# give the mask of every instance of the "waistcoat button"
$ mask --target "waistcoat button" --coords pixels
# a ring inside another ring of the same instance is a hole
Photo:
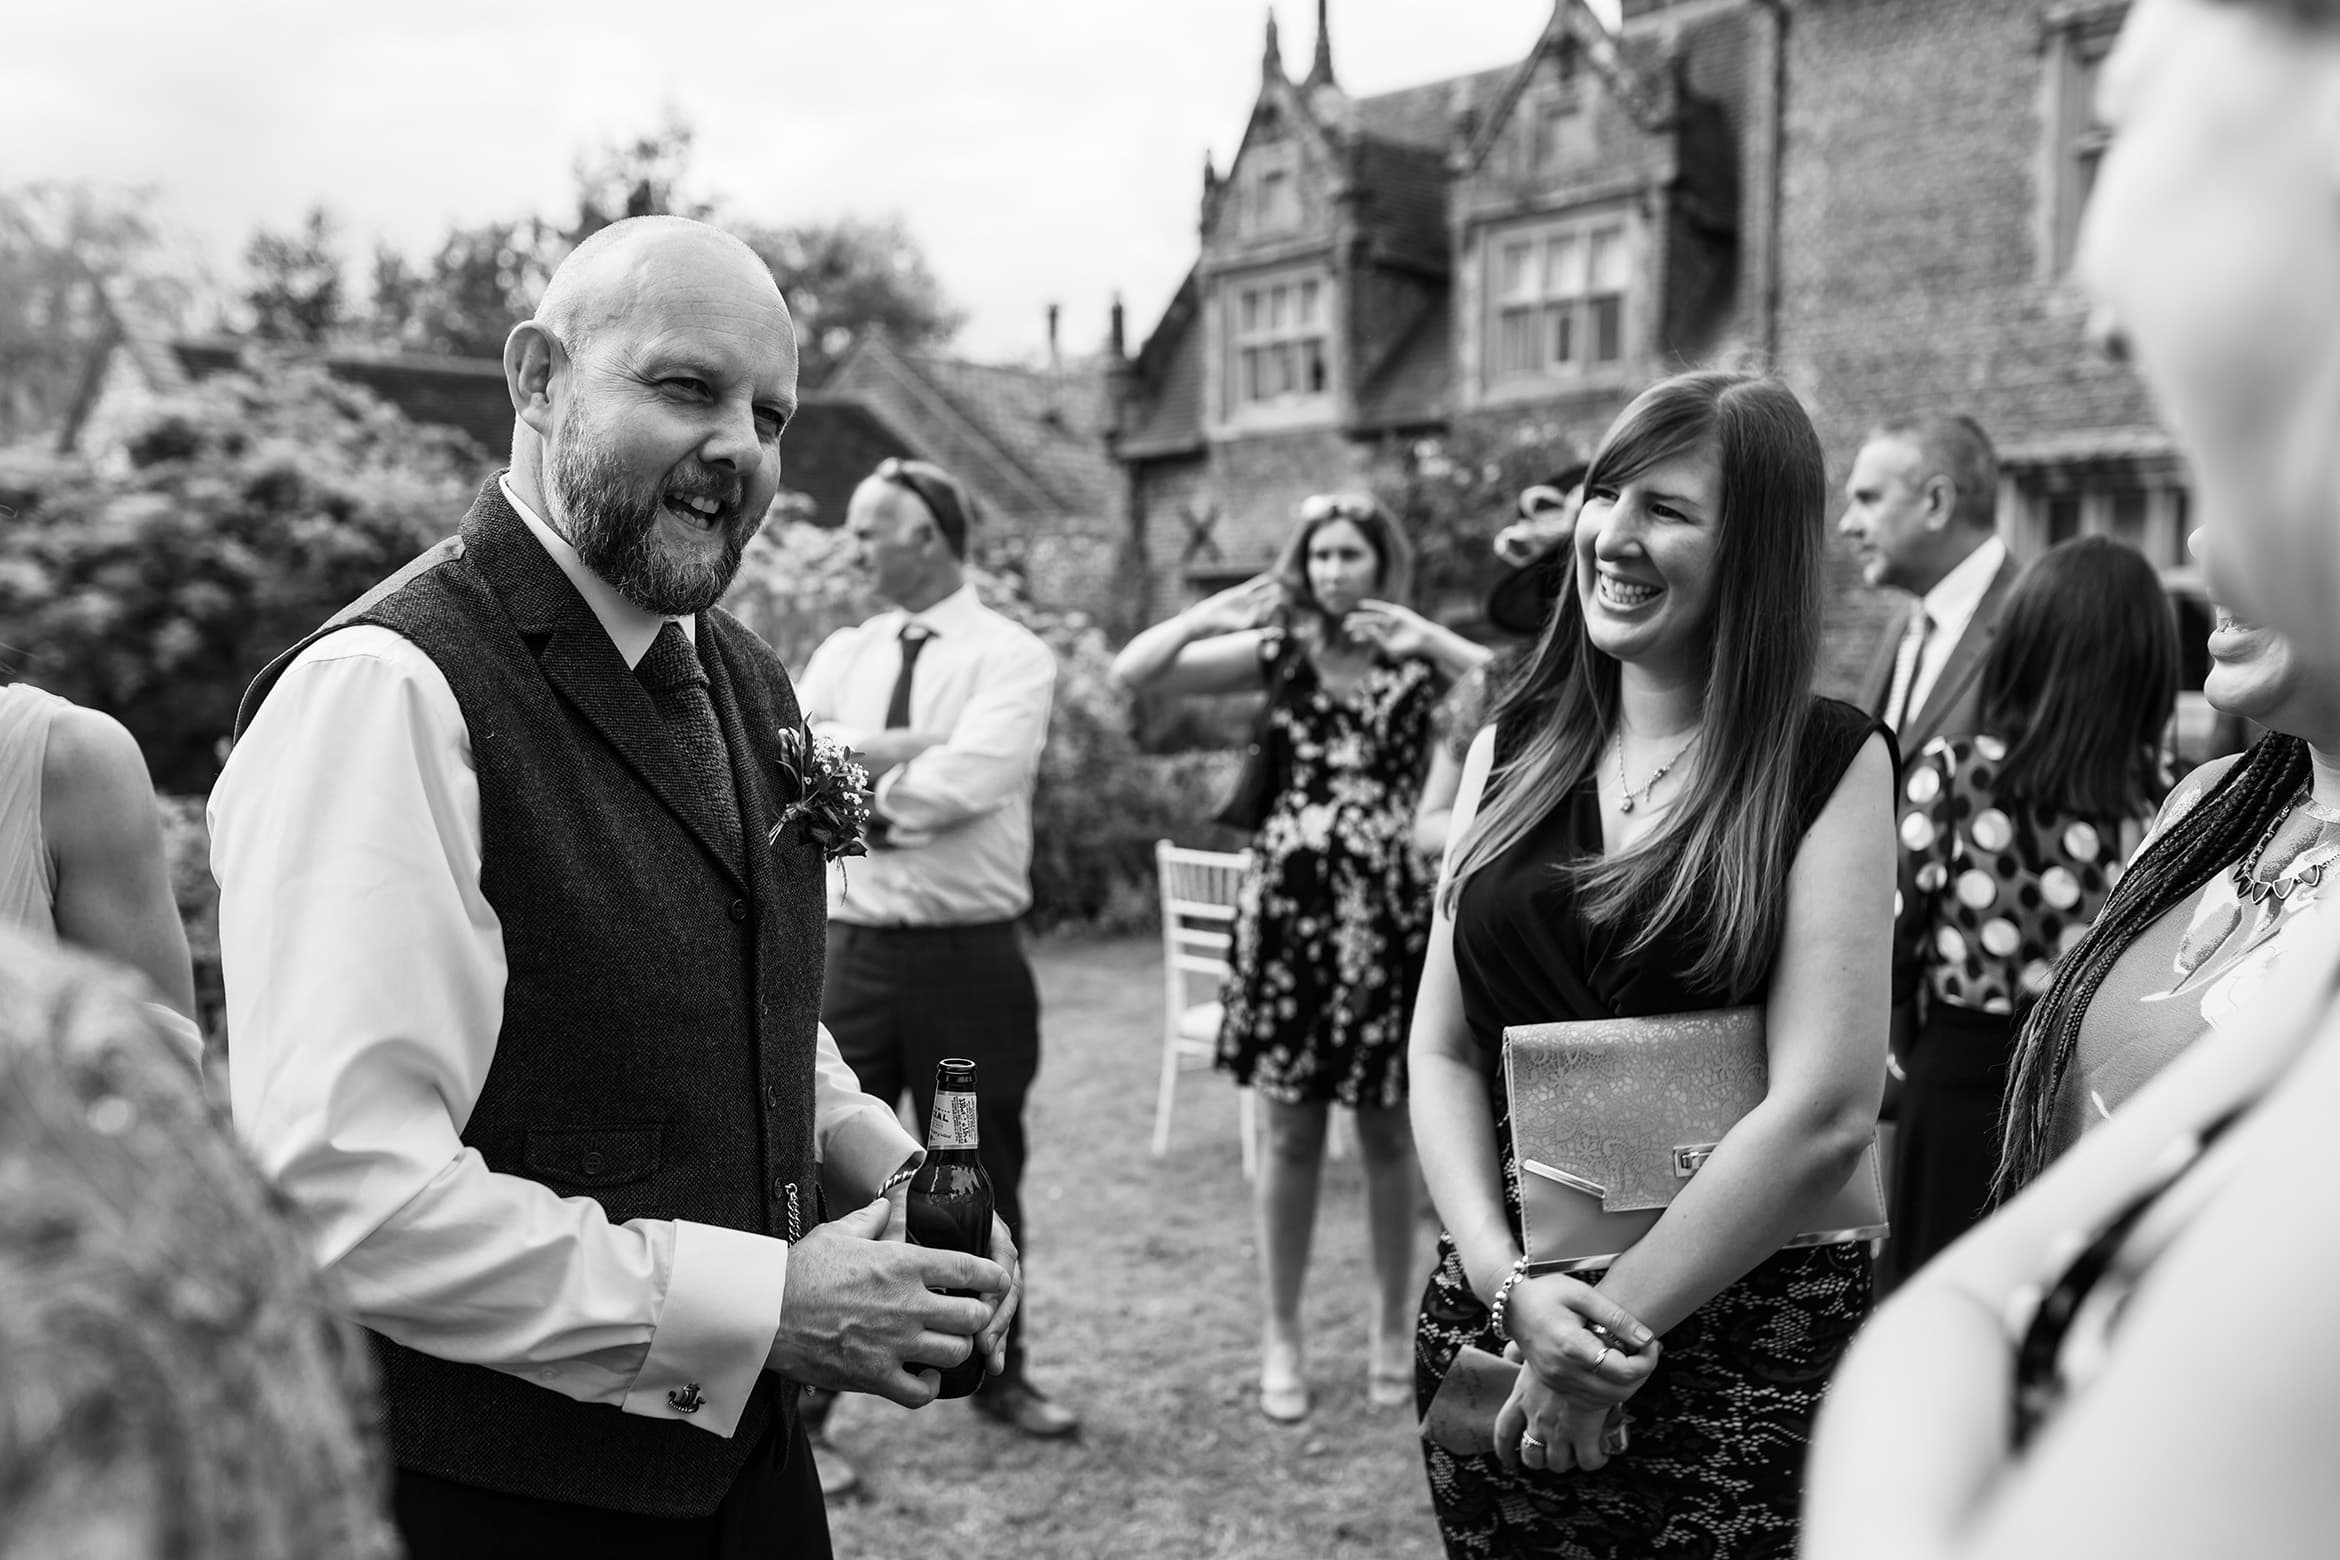
[[[586,1175],[597,1175],[603,1170],[605,1162],[602,1154],[597,1151],[590,1151],[582,1157],[581,1167]]]
[[[743,922],[748,918],[748,905],[744,899],[736,899],[731,902],[728,912],[730,919],[736,923]]]

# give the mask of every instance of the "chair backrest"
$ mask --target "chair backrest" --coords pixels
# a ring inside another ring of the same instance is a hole
[[[1160,888],[1167,999],[1173,1008],[1183,1005],[1189,976],[1216,980],[1227,974],[1232,951],[1236,898],[1251,861],[1250,851],[1224,852],[1183,848],[1161,839],[1156,850]]]

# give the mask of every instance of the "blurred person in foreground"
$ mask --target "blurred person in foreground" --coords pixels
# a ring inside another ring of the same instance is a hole
[[[1514,641],[1462,676],[1441,703],[1437,716],[1438,735],[1417,803],[1413,829],[1416,848],[1434,860],[1444,851],[1465,755],[1504,682],[1525,664],[1567,578],[1567,550],[1581,502],[1586,465],[1578,462],[1521,491],[1516,501],[1518,519],[1497,533],[1492,549],[1512,569],[1489,590],[1484,613],[1490,625]]]
[[[924,1149],[853,1077],[819,1023],[827,857],[854,844],[860,771],[806,735],[787,674],[768,646],[715,606],[778,490],[780,434],[797,406],[794,330],[768,268],[736,237],[678,217],[614,223],[571,252],[505,345],[504,372],[516,416],[510,469],[486,481],[460,529],[278,659],[252,685],[211,809],[237,1126],[305,1218],[317,1256],[376,1338],[403,1536],[413,1556],[828,1556],[827,1518],[795,1409],[800,1384],[876,1392],[912,1408],[932,1400],[936,1368],[997,1348],[1015,1303],[1013,1241],[995,1225],[996,1262],[901,1243],[902,1192]]]
[[[172,891],[160,816],[142,753],[132,735],[116,720],[27,684],[0,685],[0,921],[114,958],[146,977],[157,1022],[193,1060],[201,1058],[191,955]]]
[[[361,1334],[335,1313],[283,1205],[225,1130],[131,977],[13,928],[0,927],[0,1556],[12,1560],[312,1560],[386,1560],[400,1552],[386,1513],[388,1485]]]
[[[846,515],[858,565],[887,610],[830,636],[811,656],[798,691],[812,730],[851,748],[874,784],[869,855],[833,865],[821,1016],[866,1091],[890,1103],[909,1095],[915,1123],[929,1120],[938,1061],[959,1056],[977,1063],[979,1151],[1007,1229],[1026,1246],[1021,1190],[1026,1154],[1024,1106],[1040,1063],[1039,1000],[1018,923],[1031,906],[1032,794],[1049,722],[1057,661],[1042,639],[983,603],[964,573],[978,506],[950,472],[925,461],[886,460],[854,490]],[[977,1412],[1040,1439],[1072,1434],[1078,1418],[1027,1380],[1021,1306],[998,1375],[986,1378],[971,1400]],[[827,1405],[817,1396],[808,1405],[827,1489],[852,1480],[849,1462],[823,1439]]]
[[[1406,1114],[1405,1043],[1429,912],[1429,886],[1410,831],[1440,693],[1488,652],[1403,605],[1411,580],[1411,547],[1390,514],[1363,495],[1316,495],[1302,504],[1299,522],[1272,572],[1209,598],[1132,638],[1113,668],[1123,685],[1181,693],[1267,692],[1261,775],[1268,796],[1239,899],[1217,1064],[1258,1095],[1263,1135],[1256,1188],[1264,1318],[1259,1406],[1269,1419],[1296,1423],[1311,1410],[1300,1310],[1331,1106],[1354,1109],[1366,1178],[1376,1292],[1366,1387],[1372,1406],[1395,1409],[1407,1402],[1418,1180]]]
[[[1897,986],[1913,985],[1922,1017],[1901,1098],[1885,1262],[1892,1283],[1904,1279],[1983,1215],[1996,1159],[1996,1129],[2014,1035],[2030,1005],[2047,988],[2056,960],[2083,937],[2168,790],[2160,745],[2175,701],[2178,655],[2175,625],[2157,574],[2141,554],[2106,537],[2062,543],[2036,560],[2010,592],[1984,666],[1976,734],[1935,740],[1903,769],[1895,946]]]
[[[2221,714],[2256,723],[2268,732],[2245,753],[2214,759],[2175,786],[2147,842],[2022,1028],[2011,1069],[1994,1195],[2009,1198],[2122,1106],[2200,1035],[2206,992],[2277,951],[2278,939],[2326,894],[2325,874],[2340,857],[2340,666],[2311,666],[2283,636],[2219,609],[2211,636],[2204,696]]]
[[[1920,1272],[1871,1323],[1832,1382],[1814,1450],[1804,1553],[1808,1558],[2115,1555],[2145,1560],[2212,1555],[2327,1556],[2340,1526],[2340,1484],[2330,1473],[2340,1434],[2340,1335],[2330,1323],[2340,1269],[2340,1182],[2331,1174],[2329,1140],[2340,1111],[2340,916],[2322,899],[2300,911],[2247,973],[2204,993],[2205,1034],[2019,1194]],[[2213,598],[2285,639],[2311,666],[2340,662],[2340,200],[2340,5],[2331,0],[2139,0],[2104,68],[2098,103],[2112,135],[2083,227],[2080,273],[2121,330],[2198,482]]]
[[[1525,1356],[1485,1456],[1425,1447],[1432,1498],[1450,1556],[1774,1555],[1794,1546],[1804,1440],[1824,1379],[1869,1308],[1872,1272],[1864,1243],[1787,1245],[1851,1174],[1872,1138],[1883,1081],[1893,849],[1891,740],[1870,716],[1809,691],[1818,651],[1827,472],[1816,432],[1792,391],[1770,379],[1702,372],[1661,381],[1625,407],[1594,456],[1559,604],[1524,675],[1511,684],[1471,748],[1411,1033],[1414,1134],[1445,1231],[1419,1316],[1417,1402],[1429,1404],[1466,1347]],[[1606,1268],[1529,1275],[1522,1242],[1518,1158],[1501,1063],[1504,1028],[1557,1021],[1697,1015],[1747,1004],[1763,1008],[1769,1092],[1728,1130],[1650,1230]],[[1631,1406],[1631,1445],[1613,1456],[1603,1437],[1618,1406]]]

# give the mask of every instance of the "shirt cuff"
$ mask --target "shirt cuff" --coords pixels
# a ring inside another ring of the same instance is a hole
[[[917,848],[932,843],[937,834],[934,830],[905,825],[894,818],[889,805],[893,792],[914,759],[896,766],[878,779],[873,790],[873,808],[877,815],[885,819],[888,826],[888,844],[894,848]]]
[[[823,1172],[825,1184],[840,1200],[832,1203],[831,1216],[841,1216],[877,1197],[885,1181],[905,1163],[923,1163],[925,1149],[903,1128],[894,1113],[872,1097],[867,1107],[854,1107],[852,1114],[840,1120],[823,1145]]]
[[[621,1405],[625,1412],[656,1418],[682,1420],[726,1439],[732,1435],[767,1362],[779,1323],[789,1247],[785,1242],[723,1227],[675,1221],[673,1262],[665,1299],[646,1360]]]

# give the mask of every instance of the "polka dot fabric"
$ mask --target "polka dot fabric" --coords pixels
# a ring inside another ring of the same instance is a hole
[[[1896,895],[1897,949],[1931,999],[1987,1014],[2014,1014],[2046,990],[2056,961],[2080,940],[2121,871],[2120,841],[2140,837],[2151,813],[2131,819],[2092,819],[2051,812],[1995,793],[2007,749],[1997,737],[1982,733],[1969,738],[1943,738],[1929,745],[1903,774],[1900,817],[1901,871]]]

